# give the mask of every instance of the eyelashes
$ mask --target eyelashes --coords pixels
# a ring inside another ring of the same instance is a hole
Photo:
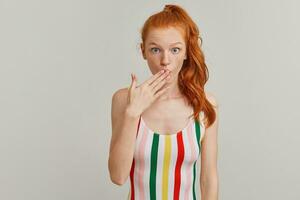
[[[151,48],[150,51],[155,54],[158,52],[153,50],[161,50],[159,48],[155,47],[153,48]],[[172,50],[176,49],[179,50],[175,52],[175,54],[179,53],[181,50],[181,48],[175,47],[176,48],[172,48]]]

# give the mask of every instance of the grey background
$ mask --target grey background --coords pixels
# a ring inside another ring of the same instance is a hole
[[[129,180],[122,188],[110,182],[107,164],[109,143],[111,132],[110,110],[113,91],[130,85],[130,72],[136,73],[140,83],[151,75],[146,62],[142,58],[139,48],[139,31],[148,16],[163,9],[164,4],[171,1],[70,1],[62,0],[42,1],[0,0],[0,159],[0,199],[11,200],[67,200],[126,199],[129,187]],[[299,1],[294,0],[210,1],[180,1],[180,5],[185,8],[198,25],[204,41],[203,48],[210,73],[210,79],[205,88],[218,98],[220,115],[219,134],[219,159],[220,199],[229,200],[265,200],[300,199],[299,124],[299,68],[300,61],[295,57],[299,56],[300,35],[299,20]]]

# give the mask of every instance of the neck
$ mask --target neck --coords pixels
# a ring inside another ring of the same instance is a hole
[[[163,94],[157,98],[157,101],[161,101],[174,99],[183,98],[183,96],[180,91],[177,83],[177,79],[174,79],[167,83],[167,85],[170,87],[163,93],[165,94]]]

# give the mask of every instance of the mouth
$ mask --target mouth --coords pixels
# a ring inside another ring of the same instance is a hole
[[[173,72],[171,70],[166,67],[163,67],[163,69],[168,70],[169,72]]]

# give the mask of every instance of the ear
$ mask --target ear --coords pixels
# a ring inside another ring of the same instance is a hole
[[[144,59],[146,59],[144,45],[143,47],[143,43],[140,43],[140,46],[142,54]]]

